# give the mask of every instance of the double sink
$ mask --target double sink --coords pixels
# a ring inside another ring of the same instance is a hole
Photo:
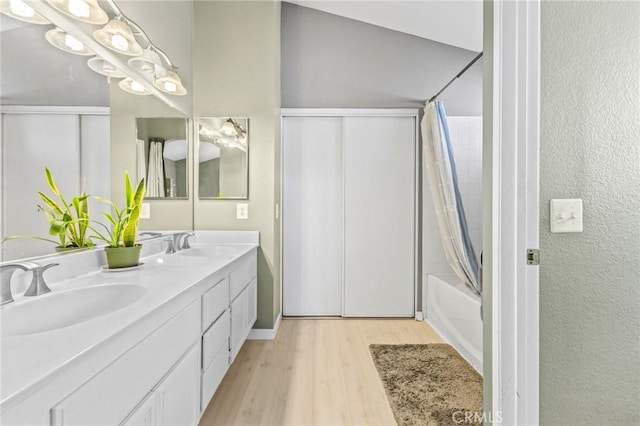
[[[1,333],[3,337],[14,337],[57,330],[98,318],[125,308],[144,298],[149,288],[138,284],[129,278],[131,271],[118,272],[122,277],[122,281],[100,284],[100,280],[93,279],[94,284],[67,290],[53,291],[44,295],[22,299],[0,309]],[[140,271],[179,266],[190,267],[209,261],[214,257],[221,258],[237,255],[244,248],[231,245],[198,244],[193,247],[173,254],[161,254],[142,259],[145,264],[137,269]],[[113,271],[108,275],[116,275]]]

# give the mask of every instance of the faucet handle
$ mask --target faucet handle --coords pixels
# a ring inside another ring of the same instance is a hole
[[[183,239],[182,249],[190,249],[191,247],[189,243],[189,237],[193,236],[196,234],[193,232],[187,232],[189,233],[185,233]]]
[[[51,291],[43,277],[44,272],[52,267],[60,265],[57,263],[52,263],[46,265],[37,267],[32,269],[33,277],[30,285],[23,295],[28,296],[36,296],[47,293]]]
[[[174,243],[174,239],[171,237],[168,238],[163,241],[167,242],[167,246],[168,244],[166,251],[164,252],[168,254],[172,254],[176,253],[175,245]]]

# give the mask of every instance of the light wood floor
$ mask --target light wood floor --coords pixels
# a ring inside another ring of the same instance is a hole
[[[426,323],[408,319],[287,319],[282,321],[277,339],[273,341],[247,341],[222,382],[201,420],[200,426],[229,425],[245,426],[254,425],[282,426],[321,425],[395,425],[393,414],[369,352],[368,344],[377,343],[399,344],[404,343],[433,343],[443,341]]]

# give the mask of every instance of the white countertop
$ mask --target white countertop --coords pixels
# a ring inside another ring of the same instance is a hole
[[[154,254],[140,259],[145,264],[137,269],[120,272],[104,272],[99,270],[50,284],[52,292],[27,301],[22,297],[16,297],[16,303],[29,303],[33,300],[45,298],[56,293],[84,287],[119,284],[135,284],[145,288],[146,292],[139,300],[117,311],[70,326],[50,331],[11,337],[3,335],[0,342],[2,359],[0,373],[0,407],[4,410],[9,409],[44,387],[58,381],[66,382],[62,388],[73,388],[80,385],[200,296],[215,283],[208,278],[216,274],[223,275],[244,255],[258,246],[256,233],[250,232],[256,235],[255,242],[241,238],[230,238],[234,243],[221,255],[191,257],[179,252],[175,254]],[[202,254],[208,250],[212,253],[219,253],[220,240],[200,233],[196,237],[199,242],[192,244],[193,253]]]

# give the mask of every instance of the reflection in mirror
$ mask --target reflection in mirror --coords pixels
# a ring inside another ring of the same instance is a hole
[[[183,118],[163,117],[159,118],[136,118],[137,137],[136,142],[136,165],[138,179],[146,177],[147,186],[145,198],[188,198],[188,192],[188,128],[187,119]]]
[[[198,169],[199,183],[198,187],[200,199],[214,198],[219,199],[246,199],[248,195],[248,118],[222,117],[199,118],[197,126],[198,150]]]

